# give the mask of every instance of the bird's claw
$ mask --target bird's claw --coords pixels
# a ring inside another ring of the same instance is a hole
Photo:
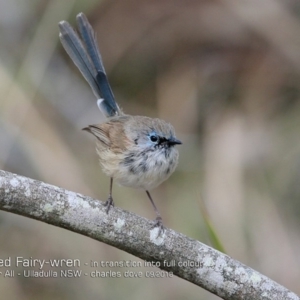
[[[109,196],[107,200],[104,204],[104,206],[108,207],[106,209],[106,210],[107,215],[111,207],[114,207],[114,202],[112,196]]]
[[[159,215],[154,221],[154,223],[151,228],[151,229],[156,228],[158,228],[158,231],[157,238],[161,236],[164,233],[165,229],[164,225],[163,224],[162,219]]]

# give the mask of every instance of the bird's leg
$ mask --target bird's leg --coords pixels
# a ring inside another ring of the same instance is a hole
[[[109,196],[107,200],[104,205],[107,206],[106,211],[106,213],[108,213],[110,209],[111,206],[115,207],[114,206],[114,202],[112,196],[113,179],[111,176],[110,181],[110,187]]]
[[[157,237],[158,237],[164,232],[164,228],[161,215],[160,214],[149,192],[149,191],[146,190],[147,195],[150,200],[156,214],[156,217],[154,225],[153,224],[152,228],[158,227],[159,229],[159,231]]]

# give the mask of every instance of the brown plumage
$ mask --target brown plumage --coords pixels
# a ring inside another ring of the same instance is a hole
[[[108,176],[114,178],[119,184],[135,188],[139,188],[147,190],[154,188],[169,177],[175,169],[178,162],[178,151],[172,146],[180,141],[169,144],[174,137],[174,128],[169,124],[162,120],[141,116],[133,116],[125,115],[120,117],[115,117],[101,124],[89,126],[83,129],[94,135],[97,139],[97,152],[99,156],[99,160],[103,170]],[[154,143],[149,140],[150,135],[154,133],[161,138],[165,138],[167,140],[160,145]]]
[[[107,213],[114,204],[112,196],[113,179],[122,185],[145,190],[152,204],[157,215],[155,225],[159,227],[158,235],[162,232],[163,226],[161,217],[154,203],[148,190],[156,187],[169,177],[174,171],[178,162],[178,151],[174,146],[181,143],[176,137],[172,125],[160,119],[154,119],[142,116],[132,116],[123,114],[115,100],[107,78],[100,53],[95,39],[93,30],[84,14],[80,13],[77,17],[78,26],[81,39],[68,23],[65,20],[59,23],[61,41],[65,49],[90,85],[98,100],[97,103],[99,108],[108,119],[107,121],[101,124],[91,125],[83,129],[94,135],[97,139],[97,151],[100,163],[104,172],[111,178],[109,198],[105,204],[107,207]]]

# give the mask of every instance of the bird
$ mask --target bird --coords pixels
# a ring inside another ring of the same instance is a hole
[[[152,228],[158,227],[158,236],[164,232],[164,227],[161,216],[151,196],[149,191],[157,187],[173,173],[178,163],[179,153],[175,146],[183,143],[176,138],[175,131],[172,125],[162,119],[143,116],[134,116],[126,114],[121,110],[116,101],[109,83],[97,42],[95,34],[92,27],[84,13],[79,13],[76,17],[78,29],[78,34],[67,21],[59,21],[59,37],[63,47],[90,86],[97,99],[97,106],[107,119],[102,123],[88,126],[82,129],[96,137],[96,149],[103,172],[110,178],[109,197],[105,203],[107,215],[114,205],[114,201],[112,196],[113,182],[132,188],[141,189],[145,191],[154,209],[156,217]]]

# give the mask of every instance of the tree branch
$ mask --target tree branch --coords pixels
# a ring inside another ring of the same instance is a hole
[[[145,260],[157,262],[161,268],[197,285],[224,299],[299,299],[298,296],[270,279],[224,254],[217,251],[212,248],[167,228],[161,237],[157,237],[157,228],[151,229],[151,222],[143,218],[115,207],[107,215],[103,203],[86,196],[38,181],[0,170],[0,209],[44,222],[79,233],[123,250]]]

